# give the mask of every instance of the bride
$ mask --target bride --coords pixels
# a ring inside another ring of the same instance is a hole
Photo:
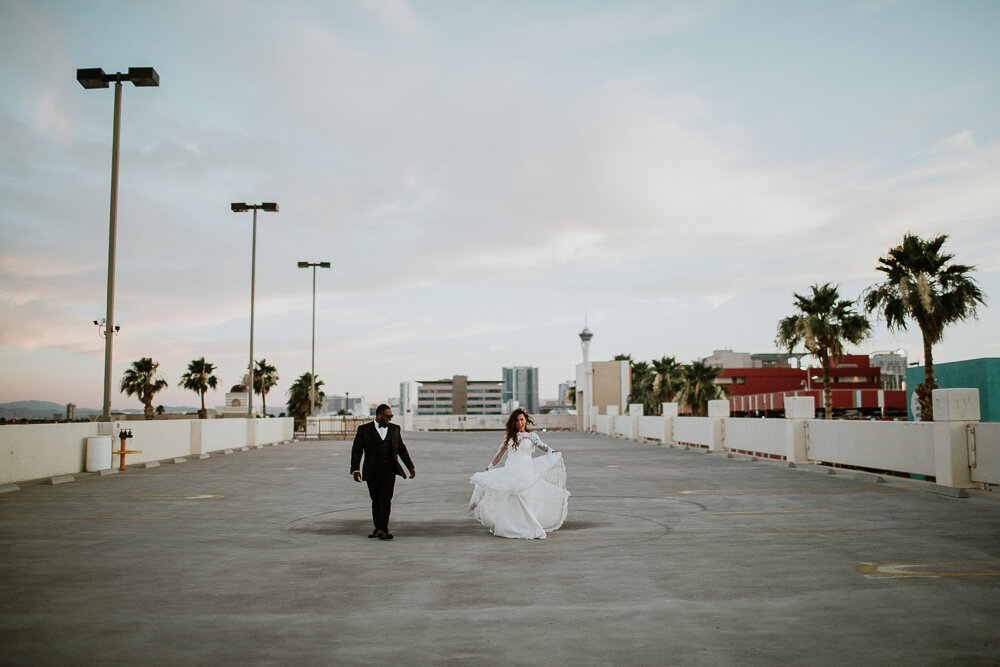
[[[556,531],[563,523],[567,514],[569,492],[565,489],[566,473],[561,453],[546,446],[536,434],[526,429],[535,423],[523,408],[516,408],[507,420],[504,441],[485,471],[474,474],[469,481],[475,487],[470,503],[470,508],[474,517],[489,528],[494,535],[509,538],[544,539],[547,532]],[[504,467],[496,467],[506,452],[507,457]],[[546,453],[533,459],[532,454],[536,449]]]

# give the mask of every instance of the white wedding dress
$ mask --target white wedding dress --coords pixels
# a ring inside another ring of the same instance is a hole
[[[567,514],[569,493],[566,489],[566,472],[561,452],[551,452],[535,433],[517,433],[517,447],[507,445],[507,458],[504,467],[492,467],[486,471],[474,474],[469,481],[475,487],[470,503],[472,515],[491,530],[493,534],[501,537],[531,539],[544,539],[546,535],[562,526]],[[536,449],[546,453],[537,457],[531,456]],[[503,444],[497,454],[504,452]]]

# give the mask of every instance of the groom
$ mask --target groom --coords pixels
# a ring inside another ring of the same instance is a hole
[[[390,423],[393,416],[390,406],[382,404],[377,407],[375,421],[364,424],[358,428],[352,448],[351,472],[356,482],[366,481],[372,502],[374,529],[367,537],[388,540],[394,538],[388,529],[390,510],[396,475],[407,477],[399,463],[398,458],[408,467],[410,479],[415,478],[415,469],[401,437],[400,427]],[[362,466],[362,453],[365,461]]]

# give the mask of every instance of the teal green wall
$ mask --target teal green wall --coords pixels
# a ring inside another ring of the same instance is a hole
[[[979,390],[981,421],[1000,422],[1000,358],[983,358],[956,362],[934,364],[934,369],[939,388],[975,388]],[[924,379],[924,366],[908,367],[906,375],[908,417],[912,420],[913,416],[910,409],[912,393]]]

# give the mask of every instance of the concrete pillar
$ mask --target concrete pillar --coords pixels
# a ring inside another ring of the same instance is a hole
[[[979,394],[978,389],[961,388],[957,389],[937,389],[933,391],[932,396],[934,415],[934,433],[935,475],[937,484],[955,488],[971,488],[977,485],[971,480],[968,446],[968,425],[978,423],[980,419]]]
[[[815,406],[813,398],[808,396],[784,397],[785,419],[789,420],[786,438],[786,448],[785,455],[788,461],[796,463],[808,463],[808,420],[815,419]]]
[[[257,444],[256,423],[256,418],[245,418],[246,425],[247,429],[246,434],[246,447],[253,447]]]
[[[628,415],[635,417],[640,417],[644,415],[644,406],[641,404],[629,404],[628,411]]]
[[[204,453],[203,448],[203,430],[202,426],[205,420],[197,419],[192,419],[190,422],[190,450],[189,454],[193,456],[199,456]]]
[[[725,418],[730,416],[730,408],[728,400],[723,399],[721,400],[712,400],[708,402],[708,417],[717,418]]]
[[[679,413],[679,404],[675,402],[662,402],[661,405],[661,412],[662,416],[667,417],[677,417]]]
[[[730,411],[729,401],[724,399],[719,400],[712,400],[708,402],[707,410],[711,423],[712,437],[711,435],[710,451],[722,451],[726,449],[725,444],[725,430],[724,421],[729,417]]]

